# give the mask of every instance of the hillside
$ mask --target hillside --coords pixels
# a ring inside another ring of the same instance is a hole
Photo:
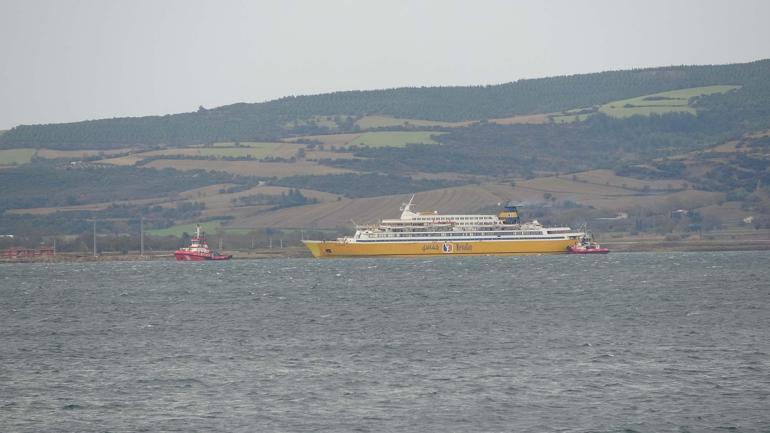
[[[361,223],[397,215],[399,203],[415,192],[419,208],[451,212],[493,212],[499,202],[514,200],[522,204],[525,216],[547,222],[590,226],[605,232],[685,235],[697,231],[770,226],[770,59],[745,64],[714,66],[681,66],[525,80],[494,86],[396,89],[294,97],[258,104],[240,104],[170,116],[100,120],[58,125],[19,126],[0,135],[0,234],[14,234],[14,240],[0,239],[0,246],[14,242],[37,245],[53,236],[69,235],[69,248],[83,249],[96,218],[100,236],[111,236],[114,245],[133,245],[141,219],[152,235],[181,234],[197,222],[205,221],[209,230],[230,233],[232,242],[242,242],[244,234],[265,239],[295,229],[295,242],[304,230],[316,230],[314,236],[332,237],[349,230],[351,220]],[[168,248],[180,240],[156,238],[156,248]]]
[[[64,124],[18,126],[0,135],[0,148],[39,147],[59,149],[92,148],[103,149],[133,145],[184,145],[222,141],[269,141],[284,137],[362,129],[356,122],[365,116],[377,115],[398,118],[415,119],[415,126],[420,127],[420,121],[440,121],[451,122],[500,118],[521,115],[556,112],[604,104],[611,101],[685,88],[720,85],[742,86],[729,96],[717,95],[707,99],[709,103],[764,110],[770,91],[770,59],[751,63],[713,66],[678,66],[523,80],[504,84],[483,86],[403,88],[383,90],[338,92],[320,95],[288,97],[268,102],[251,104],[241,103],[210,109],[201,108],[196,112],[171,115],[95,120]]]

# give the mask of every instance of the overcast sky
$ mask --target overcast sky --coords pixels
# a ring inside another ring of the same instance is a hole
[[[88,0],[0,0],[0,130],[20,124],[65,122],[99,118],[175,113],[239,102],[258,102],[294,94],[312,94],[338,90],[447,85],[492,84],[527,78],[675,64],[711,64],[741,62],[770,58],[770,1],[733,0],[729,1],[684,0],[510,1],[389,0],[259,1],[138,0],[114,1]]]

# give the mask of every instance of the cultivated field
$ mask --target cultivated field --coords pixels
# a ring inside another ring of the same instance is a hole
[[[244,142],[237,146],[233,143],[217,143],[211,146],[195,146],[176,148],[170,148],[158,150],[134,153],[127,156],[105,159],[99,162],[117,165],[133,165],[145,158],[168,156],[182,157],[186,156],[197,157],[229,158],[238,157],[250,157],[256,159],[263,159],[268,157],[289,159],[296,156],[300,148],[305,146],[294,143],[270,142]]]
[[[653,94],[622,100],[610,102],[601,106],[599,111],[613,117],[623,118],[635,115],[649,115],[653,113],[661,114],[673,112],[685,112],[695,114],[696,110],[688,104],[691,98],[718,93],[724,93],[737,89],[741,86],[725,85],[716,85],[683,89]]]
[[[217,184],[186,191],[176,195],[162,197],[142,199],[116,201],[67,206],[39,208],[11,209],[6,212],[17,214],[27,214],[44,215],[58,212],[79,211],[101,211],[106,209],[113,205],[126,206],[149,206],[174,207],[178,202],[189,201],[197,201],[206,203],[209,198],[221,197],[219,190],[229,187],[235,186],[235,184]]]
[[[397,118],[386,116],[364,116],[355,123],[363,130],[384,127],[407,127],[411,126],[416,127],[446,127],[451,128],[467,126],[475,122],[471,121],[461,122],[450,122],[434,121],[415,119],[409,119]]]
[[[440,133],[425,131],[384,131],[380,132],[368,132],[361,134],[357,137],[349,142],[346,146],[362,146],[375,148],[378,147],[404,147],[408,144],[438,144],[431,136],[442,134]]]
[[[36,149],[23,148],[14,149],[0,150],[0,166],[12,166],[24,164],[29,163],[36,152]]]
[[[488,122],[493,123],[504,125],[521,124],[544,124],[549,122],[549,118],[554,114],[549,113],[547,114],[543,114],[521,115],[504,118],[489,119]]]
[[[578,174],[578,180],[582,177],[598,180],[609,179],[627,187],[592,183],[561,177],[545,177],[519,181],[514,188],[508,183],[487,182],[477,185],[472,185],[421,192],[416,194],[415,200],[418,211],[437,210],[443,213],[471,213],[480,209],[489,209],[511,200],[522,204],[526,209],[527,205],[552,203],[556,205],[569,201],[605,211],[608,216],[641,208],[665,212],[682,208],[688,209],[718,204],[724,198],[722,193],[691,190],[641,192],[635,188],[644,186],[633,182],[638,180],[615,176],[599,171]],[[274,211],[249,214],[244,212],[235,215],[232,225],[239,227],[311,228],[334,228],[347,225],[351,219],[359,223],[375,222],[380,219],[398,217],[400,204],[409,198],[409,194],[402,195],[340,200]]]
[[[319,165],[313,162],[303,161],[292,163],[277,163],[254,161],[192,160],[168,160],[160,159],[148,163],[146,167],[163,169],[168,167],[180,170],[211,170],[227,172],[239,175],[262,177],[284,177],[298,175],[319,175],[343,173],[350,173],[350,170]]]
[[[308,228],[334,228],[351,225],[351,220],[361,223],[373,223],[383,218],[397,218],[400,214],[399,208],[402,203],[409,200],[410,194],[354,199],[347,199],[293,208],[282,209],[249,217],[238,217],[232,222],[232,226],[243,227]],[[418,211],[438,210],[443,213],[464,212],[495,204],[502,199],[479,186],[466,186],[415,193],[415,201]]]
[[[343,134],[313,135],[294,138],[292,141],[303,140],[310,140],[315,142],[319,142],[326,147],[334,146],[336,148],[344,147],[351,141],[363,134],[361,133],[345,133]]]
[[[403,119],[384,116],[366,116],[358,121],[357,123],[361,129],[369,129],[381,127],[392,127],[396,126],[401,127],[432,127],[455,128],[465,127],[477,124],[480,120],[473,120],[454,122],[450,122],[432,121],[416,119]],[[543,113],[541,114],[517,115],[508,117],[487,119],[488,123],[493,123],[505,125],[516,124],[541,124],[548,123],[551,117],[559,117],[560,113]]]
[[[133,154],[131,155],[118,157],[105,159],[97,161],[100,163],[121,166],[131,166],[135,165],[139,162],[145,158],[134,154]]]
[[[204,156],[227,157],[250,156],[256,159],[262,159],[268,157],[272,157],[289,158],[296,155],[297,151],[304,146],[299,144],[279,142],[240,142],[238,147],[233,143],[217,143],[210,147],[204,147],[200,148],[200,155]]]
[[[99,150],[88,149],[74,150],[65,150],[43,149],[38,150],[37,155],[38,157],[50,159],[76,159],[81,158],[83,159],[102,155],[107,156],[129,152],[134,149],[129,148],[122,148],[124,149]]]
[[[685,188],[686,181],[676,179],[668,180],[645,180],[627,177],[618,176],[611,170],[603,170],[593,170],[574,174],[576,180],[592,184],[619,187],[624,189],[637,190],[643,190],[646,186],[653,190],[663,190],[680,189]],[[560,177],[572,179],[573,174]]]
[[[208,215],[206,211],[213,210],[219,211],[223,209],[233,210],[235,207],[232,200],[258,194],[278,196],[289,193],[290,189],[286,187],[259,185],[245,190],[232,193],[224,193],[219,191],[225,189],[228,185],[215,185],[184,192],[179,194],[179,198],[189,201],[195,201],[204,203],[206,207],[204,211],[204,215]],[[304,189],[299,190],[306,197],[323,202],[333,201],[337,199],[337,195],[319,191]]]
[[[299,137],[294,140],[311,140],[321,142],[325,147],[329,147],[333,146],[338,149],[353,146],[380,147],[403,147],[409,144],[438,144],[431,136],[443,134],[441,132],[425,131],[379,131],[377,132],[371,132],[340,134],[318,135]]]
[[[326,150],[316,150],[307,150],[305,153],[305,161],[317,161],[323,159],[329,159],[333,160],[342,159],[362,159],[357,157],[351,152],[346,152]]]

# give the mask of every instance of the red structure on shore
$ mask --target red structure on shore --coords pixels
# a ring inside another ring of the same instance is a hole
[[[12,247],[6,249],[3,254],[3,258],[9,259],[30,258],[37,257],[54,256],[55,252],[53,248],[47,247],[43,247],[35,249],[26,248],[18,247]]]

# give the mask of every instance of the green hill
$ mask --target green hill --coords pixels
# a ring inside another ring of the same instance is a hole
[[[46,235],[90,233],[89,218],[100,219],[98,231],[119,236],[135,234],[143,217],[148,231],[203,221],[228,229],[325,227],[332,230],[352,218],[363,220],[384,216],[400,198],[393,195],[417,192],[441,204],[472,211],[509,198],[539,203],[531,215],[539,218],[606,217],[621,212],[637,215],[634,221],[605,227],[625,231],[656,230],[672,209],[703,209],[703,225],[694,219],[675,224],[683,231],[719,226],[718,220],[740,225],[745,218],[756,217],[757,226],[770,226],[770,59],[750,63],[715,66],[677,66],[537,79],[490,86],[415,88],[345,92],[284,98],[259,104],[243,103],[175,115],[96,120],[65,124],[19,126],[0,134],[0,233],[13,233],[27,245],[40,245]],[[287,203],[283,194],[299,187],[308,201]]]
[[[269,141],[287,137],[357,130],[356,117],[367,115],[378,115],[434,121],[453,121],[478,120],[528,114],[560,112],[581,107],[594,107],[613,101],[674,90],[703,86],[742,86],[735,91],[700,98],[706,106],[719,106],[726,112],[741,107],[767,114],[770,97],[770,59],[750,63],[712,66],[678,66],[597,73],[524,80],[498,85],[455,87],[429,87],[337,92],[319,95],[288,97],[262,103],[240,103],[212,109],[201,108],[196,112],[159,116],[94,120],[72,123],[44,125],[20,125],[0,135],[0,148],[41,147],[64,149],[98,148],[103,149],[138,144],[184,145],[222,141]],[[317,121],[318,116],[336,116],[338,121]]]
[[[697,87],[665,92],[617,101],[612,101],[601,106],[598,111],[613,117],[623,118],[635,115],[665,114],[674,112],[696,114],[697,110],[692,106],[700,97],[709,95],[726,93],[740,88],[740,86],[728,85],[716,85],[712,86]]]

